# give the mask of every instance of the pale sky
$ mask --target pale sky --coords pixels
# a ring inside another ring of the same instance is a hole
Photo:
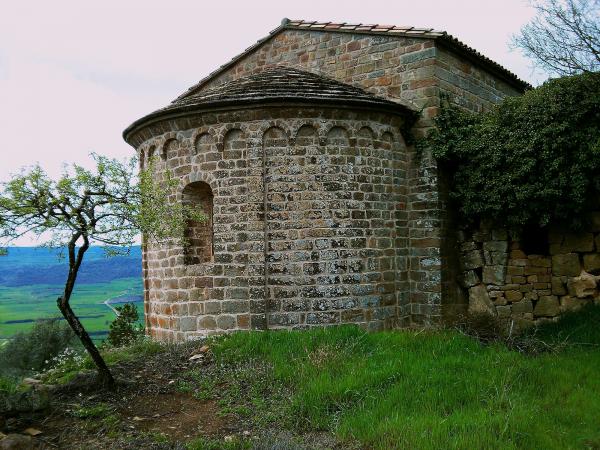
[[[533,72],[530,61],[508,48],[509,37],[533,16],[533,11],[524,0],[433,0],[427,1],[387,0],[307,0],[199,1],[173,0],[161,2],[148,0],[52,1],[3,0],[0,16],[0,121],[1,151],[0,180],[5,180],[23,166],[39,162],[51,175],[58,175],[63,162],[87,165],[91,151],[119,158],[129,156],[134,152],[121,138],[122,130],[136,119],[168,103],[187,88],[278,26],[282,18],[326,21],[375,23],[429,27],[445,30],[533,84],[538,84],[546,78],[545,74]]]

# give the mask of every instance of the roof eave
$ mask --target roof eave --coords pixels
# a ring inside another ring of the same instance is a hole
[[[401,103],[369,101],[362,99],[349,99],[342,103],[337,99],[285,97],[259,98],[244,101],[234,100],[219,101],[205,104],[185,105],[173,108],[155,111],[135,121],[124,130],[122,134],[125,141],[132,145],[130,139],[134,133],[148,126],[161,121],[183,117],[192,114],[201,114],[207,112],[239,110],[256,108],[261,106],[274,107],[282,106],[287,107],[309,106],[314,105],[332,107],[338,109],[352,109],[361,108],[361,110],[380,111],[389,113],[403,117],[406,121],[414,121],[419,116],[418,112]]]

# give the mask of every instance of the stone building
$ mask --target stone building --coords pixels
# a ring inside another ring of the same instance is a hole
[[[507,95],[518,95],[529,86],[513,74],[446,33],[428,29],[374,25],[356,25],[284,20],[278,28],[181,95],[171,104],[136,121],[123,134],[138,153],[142,165],[155,156],[158,180],[169,170],[181,182],[172,199],[202,206],[210,220],[187,225],[189,244],[185,249],[169,243],[145,245],[143,253],[146,319],[151,335],[164,340],[180,340],[200,335],[238,329],[300,328],[353,322],[372,330],[402,326],[435,324],[466,307],[466,298],[459,282],[453,215],[445,206],[444,180],[428,153],[416,152],[410,140],[430,126],[444,92],[469,111],[482,112]]]

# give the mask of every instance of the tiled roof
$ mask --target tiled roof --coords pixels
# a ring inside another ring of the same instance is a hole
[[[363,106],[381,108],[402,114],[413,115],[412,110],[402,104],[379,97],[367,92],[360,88],[318,75],[296,69],[284,67],[275,67],[261,72],[225,83],[214,88],[179,98],[166,107],[158,110],[138,120],[124,131],[124,136],[128,135],[131,131],[149,120],[173,113],[197,110],[206,107],[220,107],[232,105],[255,104],[290,102],[297,103],[325,103],[348,106]]]
[[[480,63],[499,75],[523,89],[531,88],[530,84],[520,78],[515,74],[461,41],[444,31],[436,30],[432,28],[418,28],[410,26],[402,26],[375,24],[355,24],[283,19],[280,26],[271,31],[269,35],[261,39],[238,55],[212,72],[181,95],[176,101],[194,93],[210,80],[227,69],[245,56],[258,48],[265,42],[277,34],[287,29],[341,32],[359,34],[383,35],[431,39],[440,41],[465,56]]]

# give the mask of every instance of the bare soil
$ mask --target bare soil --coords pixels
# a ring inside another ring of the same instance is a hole
[[[176,387],[190,368],[210,371],[214,364],[209,352],[203,360],[189,361],[189,357],[197,352],[197,346],[181,345],[151,356],[117,364],[111,368],[117,380],[117,386],[111,389],[98,387],[94,373],[81,373],[70,383],[52,388],[52,402],[49,410],[7,418],[0,428],[3,433],[24,433],[27,428],[42,431],[39,435],[32,437],[34,449],[186,449],[186,444],[200,437],[205,438],[212,446],[207,448],[221,448],[218,443],[230,443],[232,439],[245,443],[241,448],[265,449],[270,448],[290,449],[317,448],[341,448],[330,434],[322,433],[299,436],[284,430],[252,429],[252,424],[222,410],[217,399],[202,400],[182,391]],[[290,445],[279,446],[282,439]],[[223,448],[239,448],[235,447],[223,445]]]

